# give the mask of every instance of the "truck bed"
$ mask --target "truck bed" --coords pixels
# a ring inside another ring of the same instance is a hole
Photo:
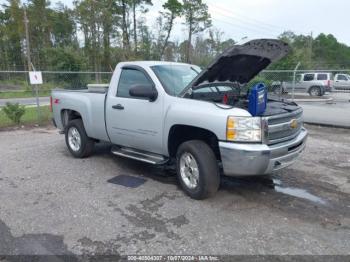
[[[100,92],[93,90],[86,89],[78,90],[74,90],[56,89],[52,91],[52,99],[55,104],[53,108],[53,113],[56,120],[59,119],[56,122],[57,127],[62,130],[64,129],[64,116],[63,112],[67,109],[76,111],[80,114],[83,120],[87,135],[92,138],[105,141],[109,141],[105,126],[105,106],[106,92],[101,90]]]

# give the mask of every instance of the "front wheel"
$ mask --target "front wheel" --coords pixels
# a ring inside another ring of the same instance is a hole
[[[220,180],[220,173],[215,155],[213,151],[205,142],[198,140],[191,140],[180,145],[177,152],[177,173],[178,179],[183,189],[190,197],[198,200],[207,198],[215,194],[219,188]]]
[[[67,126],[65,128],[65,138],[66,144],[69,150],[74,157],[78,158],[82,158],[90,156],[92,154],[94,146],[94,141],[90,138],[87,136],[83,123],[81,119],[76,119],[68,122]]]

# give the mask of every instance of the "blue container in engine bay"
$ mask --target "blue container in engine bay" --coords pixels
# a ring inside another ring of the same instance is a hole
[[[248,109],[252,116],[258,116],[262,115],[265,111],[266,110],[267,98],[267,94],[266,87],[263,83],[259,83],[255,85],[254,85],[251,89],[248,96]]]

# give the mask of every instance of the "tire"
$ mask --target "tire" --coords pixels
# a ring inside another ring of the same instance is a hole
[[[217,160],[212,149],[204,142],[199,140],[191,140],[181,144],[177,150],[176,159],[176,169],[179,182],[182,188],[191,198],[199,200],[207,198],[215,194],[219,188],[220,180],[220,175]],[[192,187],[190,185],[192,180],[198,183],[192,183]],[[189,177],[195,177],[198,179],[189,179]],[[194,163],[197,165],[197,174]],[[186,174],[190,174],[191,175],[186,178]],[[188,164],[187,160],[193,164]]]
[[[310,96],[321,96],[322,93],[320,87],[316,87],[318,86],[314,87],[311,87],[309,91]]]
[[[273,89],[273,93],[277,95],[279,95],[283,93],[282,88],[281,86],[274,86]]]
[[[93,140],[87,136],[83,123],[81,119],[77,119],[69,121],[65,128],[65,138],[66,144],[71,154],[76,158],[84,158],[89,156],[92,154],[94,147],[94,140]],[[80,143],[79,143],[78,139],[80,136]]]

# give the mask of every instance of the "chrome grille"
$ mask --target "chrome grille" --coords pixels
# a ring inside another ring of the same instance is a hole
[[[264,124],[265,142],[268,144],[274,144],[290,140],[296,137],[300,133],[302,126],[303,119],[302,118],[302,114],[303,112],[301,108],[292,112],[268,117],[264,118],[265,126]]]

